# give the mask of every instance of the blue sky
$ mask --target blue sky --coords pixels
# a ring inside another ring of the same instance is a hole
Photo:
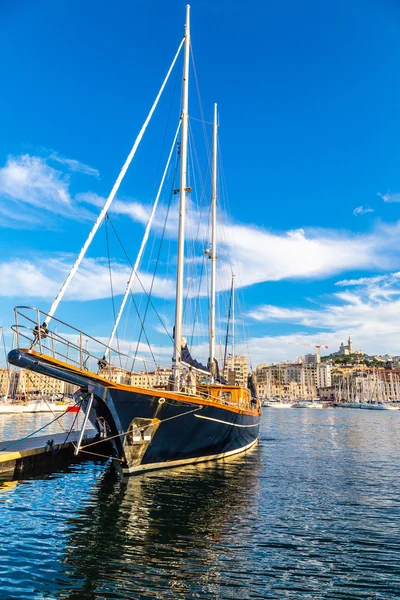
[[[247,3],[224,0],[193,0],[192,5],[192,43],[205,119],[211,119],[213,101],[219,102],[220,139],[231,214],[225,233],[235,241],[224,246],[221,258],[227,258],[224,285],[231,261],[241,288],[240,314],[245,320],[253,363],[293,358],[304,351],[287,342],[323,342],[333,349],[351,333],[357,346],[369,352],[400,352],[399,248],[400,154],[399,68],[400,56],[400,9],[393,0],[377,0],[322,2],[315,0]],[[92,200],[107,196],[155,96],[183,34],[184,2],[90,1],[2,2],[0,47],[5,60],[2,71],[0,159],[0,316],[6,329],[12,324],[14,304],[28,304],[47,309],[75,254],[79,250],[99,210]],[[136,256],[145,222],[137,211],[149,209],[179,112],[180,62],[117,198],[131,211],[124,219],[121,210],[110,213],[132,259]],[[95,241],[74,292],[56,314],[95,335],[108,336],[112,323],[103,227]],[[174,235],[170,232],[169,259],[164,258],[157,304],[168,325],[172,322],[173,303],[168,294],[173,276]],[[115,238],[111,243],[118,292],[123,290],[127,268]],[[160,336],[154,315],[149,317],[149,336],[169,357],[169,340]],[[192,131],[202,134],[195,84],[191,89]],[[196,339],[198,354],[206,355],[204,336]],[[142,269],[144,279],[151,272],[150,251]],[[137,330],[131,322],[123,333],[134,340]],[[225,300],[221,300],[221,320],[225,313]]]

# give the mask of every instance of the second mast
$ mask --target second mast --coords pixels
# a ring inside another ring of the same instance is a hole
[[[174,371],[174,381],[175,389],[178,389],[179,383],[179,374],[181,359],[181,354],[183,307],[184,260],[185,233],[187,169],[188,127],[188,97],[189,75],[190,37],[190,6],[186,5],[186,12],[184,62],[182,100],[181,135],[181,159],[180,182],[180,195],[179,218],[177,270],[176,289],[175,324],[173,365]]]

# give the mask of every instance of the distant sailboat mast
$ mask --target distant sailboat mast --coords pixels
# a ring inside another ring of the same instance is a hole
[[[233,285],[233,279],[231,285],[231,290],[229,304],[227,320],[226,334],[225,339],[225,345],[224,354],[223,369],[224,371],[229,370],[229,360],[227,359],[228,353],[228,346],[230,327],[231,315],[232,307]]]
[[[187,169],[188,127],[188,95],[189,73],[190,37],[190,6],[186,5],[186,12],[184,60],[182,102],[181,134],[180,194],[178,248],[176,291],[175,324],[173,366],[174,374],[174,385],[177,390],[179,386],[179,373],[181,364],[182,342],[183,295],[184,273],[185,220],[186,212]]]

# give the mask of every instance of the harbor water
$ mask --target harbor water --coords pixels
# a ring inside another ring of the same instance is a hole
[[[264,410],[259,445],[247,454],[226,461],[157,472],[121,481],[107,463],[84,462],[57,472],[17,482],[3,481],[0,488],[0,599],[66,599],[70,600],[178,598],[229,599],[272,598],[388,599],[400,597],[400,412],[345,410]],[[8,416],[7,437],[12,438],[26,431],[20,416]]]

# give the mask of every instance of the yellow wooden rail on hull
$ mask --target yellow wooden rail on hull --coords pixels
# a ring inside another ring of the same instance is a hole
[[[199,385],[197,388],[200,395],[191,395],[180,392],[171,391],[163,389],[156,389],[146,388],[113,382],[100,375],[74,366],[47,355],[38,352],[32,349],[25,349],[19,348],[20,352],[30,356],[36,356],[43,362],[51,366],[60,367],[64,371],[82,376],[90,381],[101,385],[106,388],[139,393],[151,397],[168,398],[182,402],[201,405],[217,406],[222,409],[239,414],[244,414],[256,416],[261,415],[261,410],[257,407],[253,409],[250,406],[251,398],[249,390],[238,386],[204,385]],[[230,393],[230,399],[229,404],[225,399]],[[64,377],[58,376],[59,380]],[[66,376],[64,380],[69,381]],[[203,394],[208,397],[202,397]]]

